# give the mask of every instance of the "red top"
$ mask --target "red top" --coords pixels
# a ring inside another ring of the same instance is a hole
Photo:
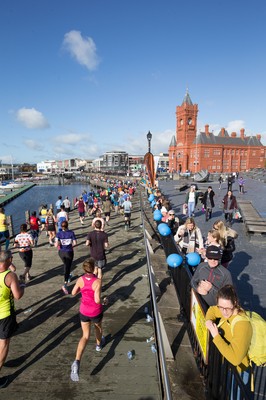
[[[40,221],[38,217],[31,216],[29,221],[30,223],[30,229],[33,230],[39,230],[39,226],[38,221]]]
[[[101,303],[99,304],[95,303],[94,299],[94,295],[95,291],[92,289],[92,285],[97,279],[99,279],[94,276],[90,277],[86,274],[82,276],[82,277],[84,284],[83,288],[81,288],[81,293],[82,297],[80,307],[80,313],[86,316],[91,317],[95,317],[102,313],[102,311],[103,307]]]

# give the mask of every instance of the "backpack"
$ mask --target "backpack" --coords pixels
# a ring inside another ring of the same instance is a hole
[[[266,366],[266,322],[260,315],[255,312],[246,312],[246,315],[239,315],[234,318],[231,325],[231,331],[233,335],[233,329],[236,322],[241,321],[250,321],[253,331],[252,335],[251,342],[248,352],[248,356],[251,362],[252,362],[258,366]]]

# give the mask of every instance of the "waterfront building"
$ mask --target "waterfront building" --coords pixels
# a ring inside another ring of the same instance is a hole
[[[209,131],[209,125],[205,124],[205,130],[197,135],[197,127],[198,105],[192,103],[188,90],[181,105],[176,107],[176,135],[172,137],[169,147],[169,168],[170,172],[183,172],[190,171],[194,173],[206,168],[210,173],[229,173],[239,171],[247,171],[254,168],[264,168],[265,164],[266,148],[261,142],[261,135],[246,136],[244,128],[240,130],[240,136],[235,132],[228,133],[226,129],[222,128],[217,136]]]

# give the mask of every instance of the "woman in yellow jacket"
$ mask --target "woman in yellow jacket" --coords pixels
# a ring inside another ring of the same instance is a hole
[[[248,319],[244,320],[243,319],[233,322],[237,315],[245,315],[245,311],[240,306],[236,291],[232,285],[226,285],[218,291],[217,298],[217,305],[209,308],[206,314],[206,326],[213,338],[213,342],[224,358],[225,358],[232,364],[237,367],[237,369],[241,375],[244,384],[248,383],[250,374],[249,367],[249,359],[247,354],[250,346],[252,334],[252,327],[250,322]],[[218,318],[220,321],[217,326],[215,322]]]

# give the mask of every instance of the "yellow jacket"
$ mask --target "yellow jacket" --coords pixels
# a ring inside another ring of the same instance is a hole
[[[219,325],[219,331],[224,332],[221,334],[219,333],[213,340],[215,345],[223,356],[232,364],[238,367],[237,369],[242,371],[246,369],[249,365],[249,360],[247,354],[251,342],[252,332],[252,328],[251,324],[248,320],[244,321],[240,321],[236,322],[233,328],[233,334],[231,327],[232,322],[236,315],[232,315],[230,318],[226,319],[223,317],[221,312],[217,306],[211,306],[208,310],[206,314],[206,320],[210,320],[215,321],[218,317],[220,320]],[[246,314],[243,312],[244,316]]]

